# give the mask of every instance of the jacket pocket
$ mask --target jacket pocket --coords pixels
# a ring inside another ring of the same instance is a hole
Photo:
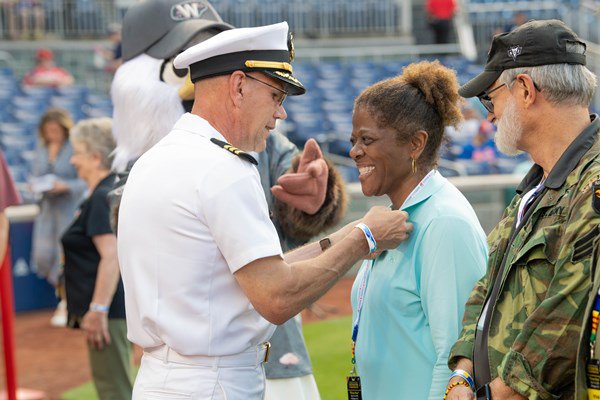
[[[513,298],[515,299],[515,307],[521,309],[516,311],[524,311],[527,317],[531,315],[547,294],[548,289],[554,276],[556,260],[555,252],[547,242],[547,238],[545,232],[540,232],[522,247],[514,264],[517,282],[514,288]]]

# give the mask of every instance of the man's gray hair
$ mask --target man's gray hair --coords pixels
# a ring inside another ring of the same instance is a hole
[[[77,123],[70,131],[70,140],[79,142],[83,144],[89,153],[95,153],[100,155],[102,167],[110,170],[112,162],[113,154],[116,144],[112,132],[112,119],[107,117],[95,118],[83,120]]]
[[[540,66],[517,68],[504,70],[500,76],[499,81],[510,86],[518,74],[528,74],[549,102],[556,105],[575,106],[583,106],[587,107],[591,103],[597,83],[596,75],[589,70],[586,66],[577,64],[552,64]],[[578,43],[572,43],[567,50],[573,52],[582,54],[585,53],[585,47]]]

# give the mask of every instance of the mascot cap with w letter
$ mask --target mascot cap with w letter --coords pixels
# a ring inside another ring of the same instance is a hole
[[[224,22],[213,7],[205,0],[147,0],[129,8],[124,18],[122,35],[123,59],[127,61],[143,53],[158,59],[167,59],[173,57],[189,44],[193,42],[199,42],[220,32],[232,28],[232,26]]]

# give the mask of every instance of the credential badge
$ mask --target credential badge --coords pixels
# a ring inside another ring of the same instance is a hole
[[[517,45],[518,46],[512,46],[508,51],[508,55],[516,62],[517,57],[521,54],[522,50],[522,47]]]

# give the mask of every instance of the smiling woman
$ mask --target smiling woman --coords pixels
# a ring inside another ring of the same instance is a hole
[[[409,239],[396,248],[378,255],[375,259],[364,262],[357,276],[352,292],[356,367],[361,378],[363,396],[366,400],[392,398],[441,399],[451,372],[446,364],[450,348],[460,332],[464,304],[474,284],[485,272],[487,253],[485,235],[471,206],[460,192],[435,170],[445,126],[456,124],[460,119],[458,88],[455,73],[436,62],[423,62],[406,67],[402,75],[378,83],[366,89],[355,101],[350,155],[356,163],[363,193],[367,196],[389,196],[392,208],[405,210],[415,227]]]

